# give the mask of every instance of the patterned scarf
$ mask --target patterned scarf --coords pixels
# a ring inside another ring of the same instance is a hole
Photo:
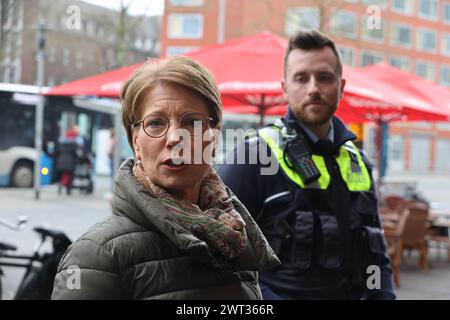
[[[133,168],[133,172],[136,177],[149,191],[153,196],[159,199],[165,209],[167,209],[183,229],[200,239],[206,242],[213,252],[217,252],[229,260],[233,259],[239,255],[245,247],[247,242],[247,237],[245,229],[245,223],[240,215],[233,206],[232,201],[229,197],[221,180],[211,167],[210,170],[201,182],[198,205],[191,203],[190,201],[177,199],[164,189],[152,183],[144,171],[142,165],[136,162]]]

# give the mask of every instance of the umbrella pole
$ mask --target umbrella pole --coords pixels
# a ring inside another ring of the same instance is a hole
[[[265,96],[263,93],[261,99],[261,103],[262,104],[258,105],[258,109],[260,117],[260,119],[259,126],[262,127],[264,126],[264,121],[265,107],[264,109],[265,103]]]
[[[387,122],[380,118],[377,122],[377,127],[378,125],[377,132],[377,164],[378,170],[377,179],[378,191],[383,183],[383,179],[385,175],[386,171],[387,153],[386,142],[386,136],[385,132],[387,129]]]

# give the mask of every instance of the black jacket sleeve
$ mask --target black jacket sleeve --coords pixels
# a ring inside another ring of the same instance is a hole
[[[239,146],[231,153],[227,157],[224,164],[219,168],[218,173],[223,181],[246,207],[250,214],[254,217],[258,214],[262,207],[264,201],[263,188],[261,181],[260,170],[260,166],[257,159],[256,163],[250,163],[250,153],[255,152],[256,144],[250,143],[247,139],[243,144]],[[240,163],[243,158],[241,152],[245,155],[245,160],[243,164]]]

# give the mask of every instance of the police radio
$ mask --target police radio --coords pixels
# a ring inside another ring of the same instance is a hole
[[[288,155],[289,159],[293,166],[293,169],[301,176],[302,180],[306,185],[319,179],[321,175],[315,164],[312,159],[312,153],[308,147],[307,143],[304,139],[303,134],[299,133],[301,134],[290,135],[290,139],[286,141],[284,149],[284,155]],[[290,131],[289,127],[285,124],[287,130]]]

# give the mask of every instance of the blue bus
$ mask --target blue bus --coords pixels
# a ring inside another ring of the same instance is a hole
[[[35,130],[35,113],[38,96],[38,90],[36,86],[0,83],[0,186],[25,187],[33,187],[33,181],[34,163],[38,155],[34,148]],[[114,115],[120,107],[119,101],[113,101],[116,106],[113,111],[112,102],[108,104],[100,103],[88,98],[81,99],[69,97],[47,97],[45,104],[43,135],[43,149],[40,153],[41,161],[41,183],[45,185],[54,182],[56,177],[53,167],[53,153],[58,142],[72,126],[77,125],[86,141],[86,152],[92,153],[95,157],[97,131],[114,126]]]

